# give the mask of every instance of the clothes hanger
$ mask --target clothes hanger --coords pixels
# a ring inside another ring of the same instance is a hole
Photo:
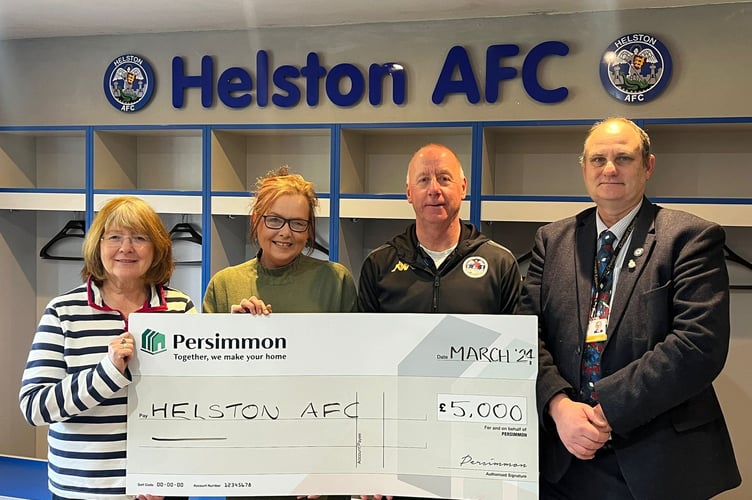
[[[70,256],[54,255],[49,252],[51,248],[62,240],[70,238],[79,238],[83,239],[85,235],[86,229],[84,220],[70,220],[65,225],[51,240],[44,245],[40,251],[40,257],[44,259],[78,261],[82,261],[84,257],[78,256],[74,257]]]
[[[725,256],[726,260],[732,262],[739,264],[748,269],[752,271],[752,262],[745,259],[731,250],[728,246],[724,244],[724,248]],[[740,290],[752,290],[752,285],[739,285],[732,284],[728,287],[731,289]]]
[[[169,234],[171,241],[186,241],[200,245],[202,244],[202,236],[191,223],[185,222],[179,222],[170,230]],[[199,260],[189,260],[185,261],[175,261],[176,264],[198,264],[202,262]]]
[[[518,265],[520,263],[522,263],[528,260],[531,260],[532,256],[532,251],[529,251],[524,254],[518,257],[517,258]]]
[[[737,263],[742,265],[748,269],[752,271],[752,263],[748,261],[731,250],[728,246],[724,244],[725,257],[729,261]]]
[[[202,235],[197,231],[191,223],[183,222],[179,222],[170,231],[169,235],[172,241],[187,241],[202,245]]]
[[[314,241],[314,250],[317,250],[323,253],[328,256],[329,254],[329,250],[317,241]]]

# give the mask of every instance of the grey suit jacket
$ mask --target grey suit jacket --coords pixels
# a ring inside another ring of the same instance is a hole
[[[706,499],[741,482],[726,424],[712,384],[726,362],[730,334],[728,276],[723,251],[725,235],[721,227],[687,213],[658,207],[644,198],[631,239],[613,298],[606,342],[601,361],[602,379],[595,385],[602,408],[613,429],[612,442],[621,470],[632,492],[640,499]],[[541,424],[540,455],[541,475],[550,482],[557,482],[567,470],[573,458],[560,441],[546,405],[556,393],[564,392],[577,401],[580,387],[580,363],[590,311],[593,265],[596,249],[595,207],[575,216],[539,228],[521,299],[520,314],[533,314],[539,317],[539,373],[537,385],[537,401]]]

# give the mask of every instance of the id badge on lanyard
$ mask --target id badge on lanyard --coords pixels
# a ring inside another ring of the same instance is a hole
[[[607,331],[613,294],[613,289],[608,292],[608,302],[606,303],[601,296],[600,287],[603,280],[603,276],[599,276],[597,263],[595,263],[593,273],[594,290],[591,311],[586,334],[586,343],[603,342],[607,340]],[[636,216],[631,222],[622,236],[609,262],[606,267],[604,274],[612,273],[618,259],[619,254],[634,227]]]
[[[602,318],[591,318],[589,322],[586,335],[586,343],[602,342],[607,339],[606,333],[608,324],[608,317]]]

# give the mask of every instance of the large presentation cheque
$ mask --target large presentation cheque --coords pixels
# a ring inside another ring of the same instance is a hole
[[[532,316],[405,314],[275,314],[265,317],[223,314],[132,314],[129,326],[139,350],[130,365],[133,377],[128,396],[127,492],[164,495],[247,496],[329,494],[369,494],[478,499],[538,499],[538,430],[535,393],[537,369],[537,322]]]

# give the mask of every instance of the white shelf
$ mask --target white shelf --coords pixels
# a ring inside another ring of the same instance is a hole
[[[0,208],[14,210],[36,210],[59,211],[85,211],[85,193],[69,193],[7,192],[0,192]]]
[[[211,203],[211,211],[212,215],[235,215],[244,216],[249,215],[252,205],[254,199],[247,194],[242,196],[212,196]],[[319,206],[317,210],[317,217],[329,217],[330,211],[330,200],[326,198],[319,198]]]
[[[340,200],[340,218],[389,219],[414,219],[415,215],[412,205],[408,203],[406,199],[368,199],[348,198]],[[462,202],[460,210],[460,218],[467,220],[470,216],[470,202],[466,200]]]
[[[481,201],[481,221],[540,222],[549,222],[573,215],[583,210],[593,206],[593,202],[550,202],[528,201]]]
[[[752,205],[730,204],[703,204],[681,203],[668,203],[658,202],[659,206],[681,210],[692,213],[698,216],[717,223],[723,226],[737,226],[748,227],[752,226]]]
[[[202,212],[202,197],[199,195],[165,195],[136,193],[133,195],[142,199],[148,203],[159,213],[182,214],[187,214],[200,215]],[[129,193],[125,192],[116,194],[95,194],[93,199],[94,201],[94,210],[96,211],[111,199]]]

